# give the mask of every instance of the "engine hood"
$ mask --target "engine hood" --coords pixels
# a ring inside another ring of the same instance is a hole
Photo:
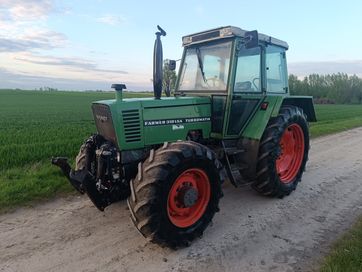
[[[120,150],[127,150],[143,148],[150,145],[161,144],[166,141],[170,142],[180,140],[185,140],[189,132],[193,130],[199,130],[202,134],[204,138],[208,138],[211,130],[211,101],[209,97],[169,97],[164,99],[144,98],[137,98],[118,100],[106,100],[94,102],[92,106],[94,117],[98,132],[106,138],[116,143]],[[114,130],[110,129],[110,122],[112,122]],[[108,114],[99,114],[99,112],[106,113],[108,108]],[[108,133],[110,135],[103,135],[104,133]],[[107,125],[106,128],[101,125]]]

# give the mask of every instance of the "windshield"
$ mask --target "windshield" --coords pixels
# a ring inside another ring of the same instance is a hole
[[[232,41],[215,44],[189,48],[187,49],[181,73],[181,77],[179,86],[179,90],[190,91],[198,90],[201,91],[205,91],[226,90],[228,78]]]

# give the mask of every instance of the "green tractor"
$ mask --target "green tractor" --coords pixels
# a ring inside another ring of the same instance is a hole
[[[151,241],[172,247],[186,246],[197,237],[201,236],[219,209],[219,200],[223,195],[221,186],[226,178],[236,187],[249,185],[262,195],[281,198],[291,193],[300,181],[308,159],[309,143],[308,122],[316,122],[316,117],[312,97],[289,95],[286,56],[287,42],[253,31],[246,31],[236,27],[226,26],[186,36],[182,38],[184,49],[173,97],[162,97],[162,46],[160,38],[167,33],[159,27],[154,48],[154,98],[122,99],[122,90],[126,88],[123,84],[111,85],[116,91],[116,99],[93,102],[92,109],[98,133],[88,138],[81,147],[73,170],[64,157],[53,158],[52,163],[60,167],[73,186],[81,193],[86,193],[97,208],[102,211],[110,204],[127,198],[131,219],[140,233]],[[174,68],[175,61],[171,61],[169,67]]]

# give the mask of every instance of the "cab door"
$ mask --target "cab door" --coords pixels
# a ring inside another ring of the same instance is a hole
[[[231,138],[233,136],[239,136],[251,117],[256,111],[261,102],[264,97],[265,92],[264,91],[263,85],[264,80],[262,70],[263,65],[262,56],[262,46],[246,49],[243,45],[236,55],[236,61],[235,74],[233,84],[230,88],[229,116],[226,128],[226,136]]]

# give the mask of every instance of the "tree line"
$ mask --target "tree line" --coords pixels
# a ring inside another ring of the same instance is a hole
[[[290,93],[293,95],[306,95],[313,96],[316,103],[341,104],[362,104],[362,79],[355,75],[350,76],[344,73],[339,73],[335,74],[329,74],[325,75],[313,74],[305,77],[301,80],[293,74],[289,75],[289,83]]]

